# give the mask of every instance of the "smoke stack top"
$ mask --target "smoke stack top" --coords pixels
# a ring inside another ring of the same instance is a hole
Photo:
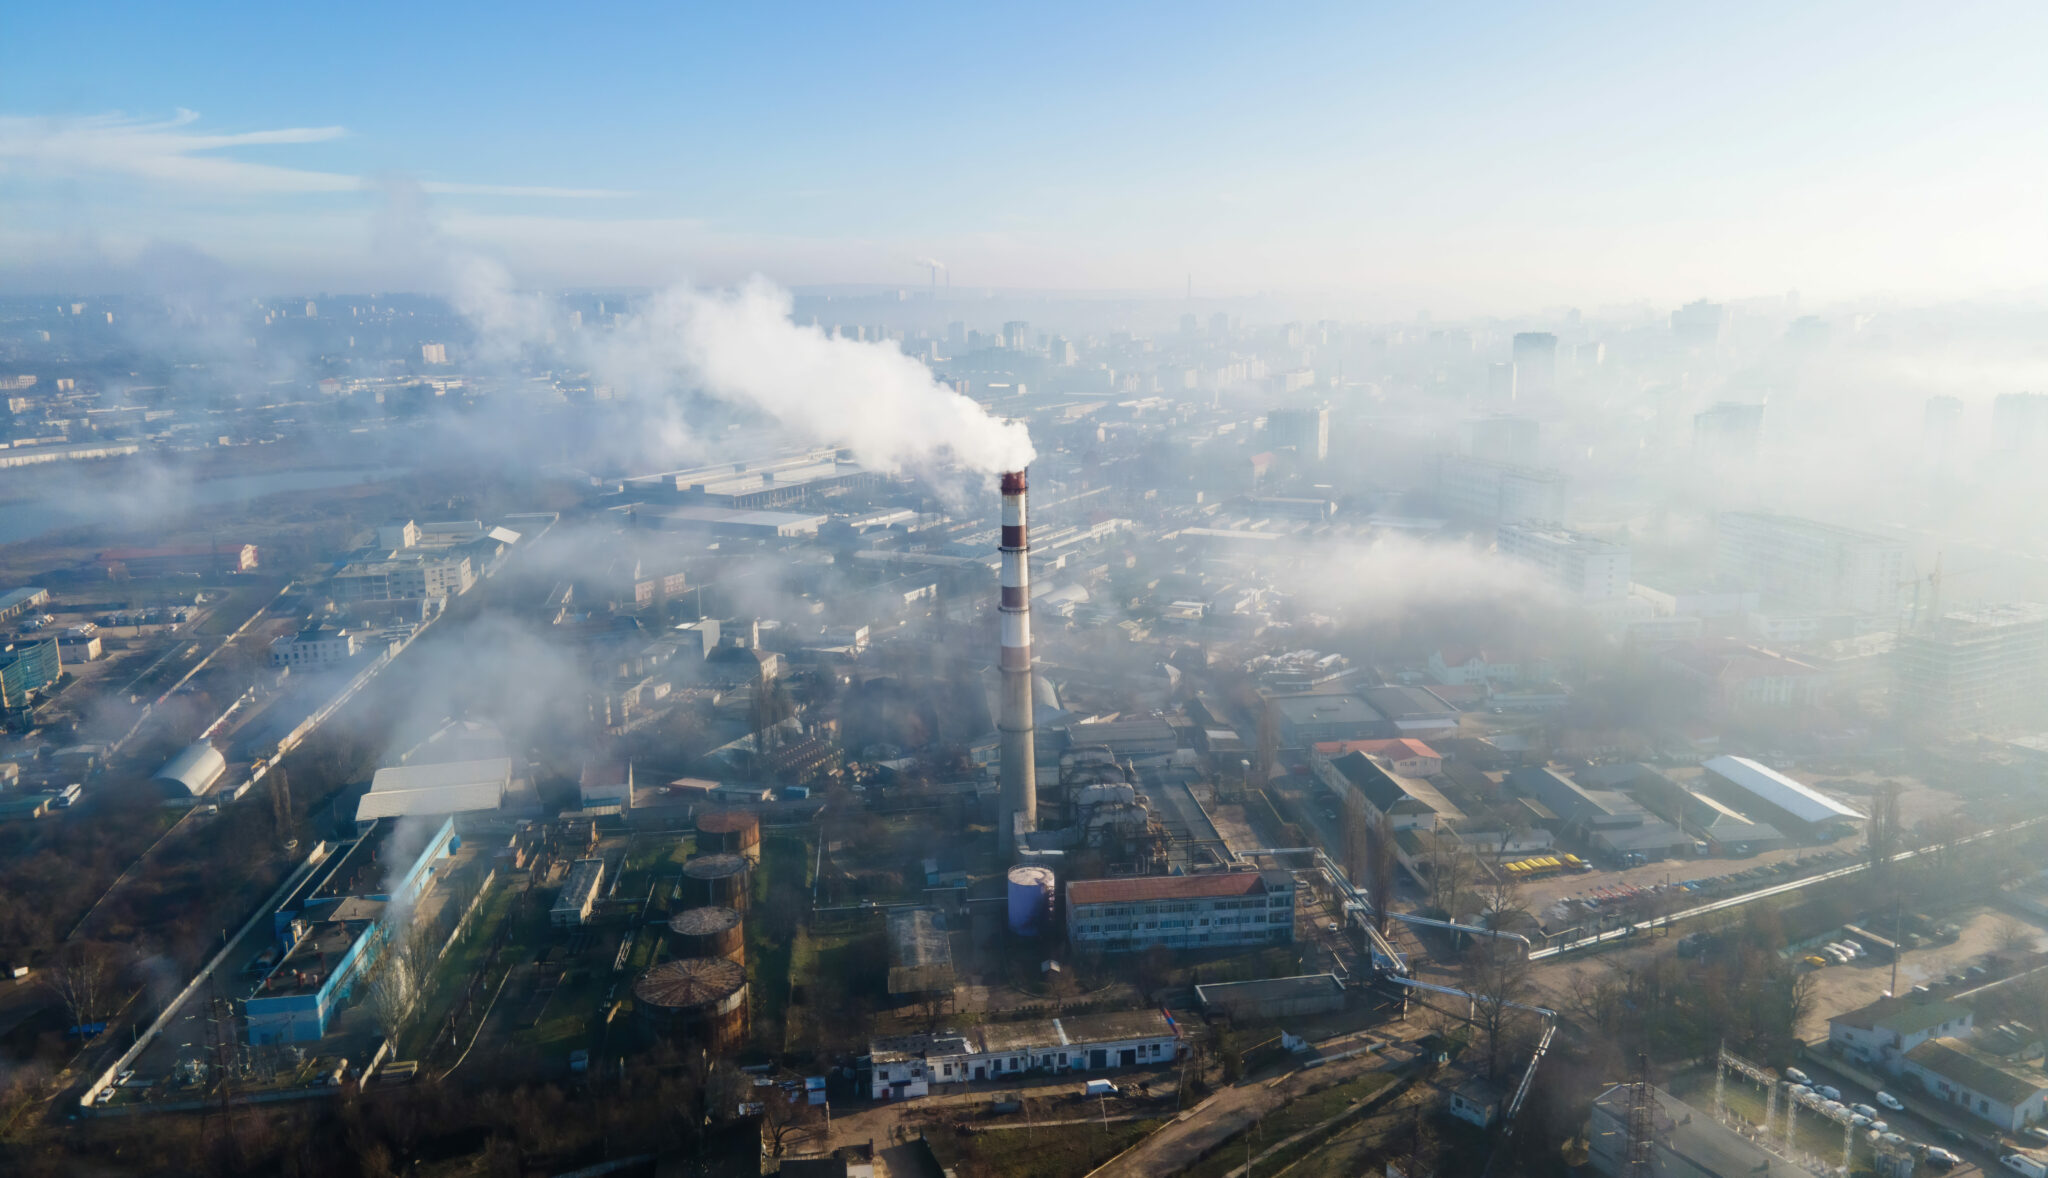
[[[1021,495],[1027,492],[1027,471],[1022,469],[1003,472],[1001,476],[1001,494],[1006,495]]]

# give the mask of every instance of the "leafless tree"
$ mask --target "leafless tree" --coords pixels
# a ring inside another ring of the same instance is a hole
[[[407,940],[402,932],[385,939],[363,982],[365,1008],[380,1032],[387,1037],[395,1035],[412,1005],[417,991],[416,979]]]
[[[1526,916],[1525,902],[1519,882],[1501,870],[1483,880],[1478,890],[1482,903],[1481,922],[1489,929],[1506,929],[1518,923]]]
[[[2010,915],[2001,915],[1993,925],[1994,942],[2000,950],[2015,953],[2033,951],[2038,941],[2038,935],[2023,923]]]
[[[1508,1048],[1523,1012],[1517,1008],[1525,1003],[1531,992],[1530,965],[1517,942],[1497,938],[1484,938],[1472,947],[1464,960],[1464,988],[1471,997],[1473,1024],[1480,1037],[1485,1064],[1485,1076],[1490,1080],[1497,1079],[1502,1062],[1510,1053]]]
[[[122,970],[119,957],[113,949],[96,941],[69,942],[43,970],[44,987],[63,1005],[73,1026],[83,1027],[105,1022],[119,1006],[119,983]]]
[[[802,1090],[788,1091],[777,1088],[771,1090],[763,1103],[762,1131],[772,1157],[781,1157],[791,1139],[805,1135],[809,1126],[819,1119]]]
[[[1369,885],[1373,906],[1373,916],[1377,930],[1384,936],[1387,930],[1390,918],[1388,914],[1396,884],[1397,849],[1390,818],[1383,813],[1372,820],[1367,830]]]
[[[1868,857],[1874,869],[1882,875],[1888,872],[1892,856],[1899,851],[1902,836],[1899,814],[1899,799],[1900,787],[1896,781],[1886,780],[1880,784],[1873,798],[1872,812],[1866,830]]]
[[[1431,902],[1433,906],[1455,917],[1455,908],[1471,877],[1472,863],[1468,849],[1450,828],[1440,826],[1427,837],[1427,860],[1430,878],[1429,885]]]

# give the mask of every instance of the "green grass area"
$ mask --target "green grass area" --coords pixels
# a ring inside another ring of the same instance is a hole
[[[1141,1141],[1165,1123],[1164,1119],[1127,1122],[1095,1123],[997,1130],[979,1133],[961,1133],[945,1127],[927,1132],[927,1140],[943,1166],[957,1173],[995,1176],[999,1178],[1066,1178],[1087,1173]]]
[[[480,963],[499,926],[512,915],[519,894],[510,887],[499,886],[487,897],[459,941],[447,951],[430,976],[426,993],[416,1002],[404,1029],[398,1037],[401,1047],[393,1058],[418,1059],[440,1028],[448,1010]]]
[[[566,1052],[589,1038],[602,1015],[601,1004],[613,985],[613,976],[608,969],[579,967],[567,971],[531,1031],[521,1037],[528,1045]]]
[[[745,923],[747,964],[756,1039],[771,1051],[782,1051],[785,1019],[790,997],[793,952],[808,901],[809,863],[807,844],[801,839],[786,836],[763,839],[761,861],[753,873],[750,906]]]
[[[808,927],[799,930],[792,952],[790,971],[792,1002],[787,1011],[786,1049],[796,1053],[852,1051],[864,1045],[864,1032],[886,1000],[888,949],[879,916],[855,925],[842,925],[826,931]]]
[[[689,857],[695,853],[695,836],[685,833],[672,836],[650,836],[636,839],[624,860],[623,873],[629,879],[636,874],[678,874]]]
[[[1188,1178],[1217,1178],[1244,1164],[1245,1138],[1249,1136],[1253,1155],[1297,1133],[1319,1126],[1349,1109],[1355,1103],[1369,1099],[1394,1083],[1397,1077],[1389,1072],[1372,1072],[1291,1101],[1244,1132],[1234,1136],[1206,1158],[1182,1172]],[[1283,1164],[1314,1152],[1321,1143],[1312,1139],[1261,1165],[1263,1172],[1277,1172]]]

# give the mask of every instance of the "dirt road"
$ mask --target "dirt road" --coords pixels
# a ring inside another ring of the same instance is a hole
[[[1194,1164],[1207,1152],[1292,1100],[1370,1072],[1391,1070],[1413,1059],[1413,1051],[1402,1044],[1394,1044],[1381,1054],[1365,1053],[1321,1067],[1253,1078],[1218,1092],[1178,1120],[1164,1127],[1135,1148],[1098,1169],[1090,1178],[1149,1178],[1153,1175],[1174,1173]],[[1334,1055],[1383,1036],[1357,1035],[1317,1045],[1322,1055]]]

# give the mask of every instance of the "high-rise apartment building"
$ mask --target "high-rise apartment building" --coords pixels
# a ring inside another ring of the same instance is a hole
[[[1938,470],[1947,469],[1954,462],[1963,416],[1963,402],[1954,396],[1936,396],[1927,399],[1923,412],[1922,445],[1928,464]]]
[[[1301,458],[1320,462],[1328,457],[1330,414],[1328,407],[1316,407],[1276,409],[1269,412],[1267,422],[1270,443],[1276,448],[1292,447]]]
[[[1896,615],[1900,600],[1900,584],[1905,574],[1905,545],[1881,536],[1788,515],[1759,512],[1723,512],[1717,519],[1717,566],[1721,573],[1742,579],[1774,603],[1884,617]]]
[[[1898,638],[1894,651],[1897,711],[1900,722],[1921,732],[1984,733],[2036,729],[2048,710],[2048,605],[2020,604],[1949,614]]]
[[[1466,519],[1502,523],[1527,522],[1564,523],[1569,480],[1557,470],[1519,466],[1458,455],[1445,455],[1438,461],[1438,500],[1445,511]]]
[[[1711,345],[1718,342],[1725,318],[1725,308],[1720,304],[1712,303],[1702,299],[1686,305],[1671,313],[1671,323],[1674,335],[1680,342],[1690,345]]]
[[[441,343],[427,343],[420,345],[423,363],[438,365],[447,363],[447,354],[445,345]]]
[[[1533,417],[1497,415],[1469,420],[1460,425],[1465,454],[1484,461],[1532,466],[1537,460],[1540,423]]]
[[[1547,398],[1555,393],[1557,337],[1547,332],[1524,332],[1513,336],[1513,356],[1517,396],[1536,399]]]
[[[1515,364],[1511,362],[1499,362],[1488,365],[1487,400],[1495,406],[1510,406],[1517,398],[1517,377]]]
[[[1693,444],[1695,455],[1704,462],[1714,465],[1744,463],[1754,460],[1759,450],[1765,405],[1721,401],[1709,409],[1695,414]]]
[[[1628,595],[1631,582],[1631,563],[1629,547],[1588,535],[1559,528],[1527,524],[1503,523],[1496,531],[1496,548],[1501,555],[1534,567],[1550,582],[1577,600],[1592,602],[1614,600]]]
[[[2030,393],[2010,393],[1997,396],[1993,404],[1993,431],[2000,448],[2024,453],[2048,448],[2048,394]]]

